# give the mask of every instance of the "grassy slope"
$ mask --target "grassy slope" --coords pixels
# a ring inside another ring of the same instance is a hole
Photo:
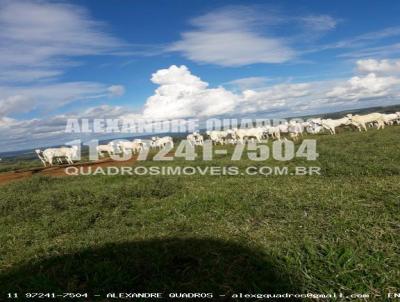
[[[38,160],[16,160],[12,159],[10,160],[3,160],[0,164],[0,173],[22,169],[26,169],[38,167],[42,166],[42,163]]]
[[[367,133],[344,132],[336,136],[318,135],[318,149],[320,156],[317,163],[307,163],[299,158],[288,164],[322,166],[322,176],[250,176],[135,176],[84,176],[59,179],[38,177],[1,187],[0,196],[0,272],[0,290],[22,288],[75,290],[80,289],[111,289],[118,284],[122,288],[153,289],[168,288],[201,290],[206,289],[231,292],[241,287],[251,291],[289,289],[301,291],[322,292],[336,291],[381,293],[400,288],[400,262],[398,257],[400,237],[400,127],[392,127],[381,131],[371,130]],[[232,165],[227,157],[219,156],[210,165]],[[235,164],[245,167],[255,163],[244,160]],[[272,161],[256,165],[284,165]],[[167,238],[188,238],[188,242],[172,239]],[[150,263],[146,270],[142,264]]]

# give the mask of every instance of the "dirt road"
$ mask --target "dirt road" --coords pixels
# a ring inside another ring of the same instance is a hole
[[[0,184],[10,183],[8,182],[15,181],[25,179],[34,175],[59,176],[71,176],[65,173],[65,168],[70,166],[81,167],[86,167],[90,166],[94,168],[100,167],[117,166],[123,166],[131,164],[135,162],[137,158],[133,158],[127,161],[115,161],[111,159],[107,159],[94,162],[79,163],[71,165],[61,165],[49,167],[40,167],[36,168],[24,169],[8,172],[0,173]]]

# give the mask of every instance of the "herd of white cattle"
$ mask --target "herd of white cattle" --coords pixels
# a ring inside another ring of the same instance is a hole
[[[294,120],[274,126],[267,125],[260,127],[241,129],[235,128],[231,129],[206,131],[206,135],[212,143],[221,145],[243,143],[247,140],[260,142],[268,138],[280,140],[289,138],[295,141],[299,139],[305,132],[312,134],[320,133],[327,129],[331,135],[336,135],[336,128],[343,126],[352,126],[356,128],[360,131],[367,131],[367,127],[375,127],[381,129],[388,125],[400,124],[400,112],[390,114],[376,113],[372,113],[364,115],[356,115],[348,114],[344,117],[339,119],[330,119],[314,118],[307,121],[298,121]],[[111,142],[105,145],[99,145],[95,148],[99,156],[103,157],[107,154],[111,156],[115,154],[134,154],[139,152],[144,149],[154,148],[161,149],[167,146],[173,148],[174,144],[172,136],[167,136],[163,137],[153,137],[150,139],[135,139],[132,141],[121,140]],[[35,150],[39,158],[45,166],[48,164],[63,163],[65,159],[68,164],[72,164],[78,153],[78,146],[71,147],[49,148],[43,151],[39,150]],[[186,137],[187,142],[193,146],[203,146],[204,142],[204,136],[198,132],[194,132]]]
[[[174,147],[173,137],[169,136],[163,137],[153,137],[149,140],[136,139],[132,141],[120,140],[116,142],[113,141],[105,145],[100,145],[96,146],[96,150],[99,156],[100,157],[104,157],[106,153],[110,156],[117,154],[135,154],[146,148],[154,148],[161,149],[168,145],[172,148]],[[50,165],[51,166],[56,162],[57,164],[61,164],[65,161],[69,164],[73,164],[73,160],[78,157],[78,152],[79,148],[76,146],[71,147],[49,148],[43,151],[38,149],[34,151],[42,162],[44,166]]]
[[[336,128],[343,126],[352,126],[360,131],[364,130],[367,131],[367,127],[377,127],[377,129],[381,129],[388,125],[400,124],[400,112],[390,114],[376,113],[372,113],[364,115],[356,115],[348,114],[344,117],[339,119],[329,119],[315,118],[304,121],[298,121],[294,120],[274,126],[267,125],[262,127],[257,127],[246,129],[240,129],[234,128],[221,131],[207,131],[206,133],[212,142],[216,144],[237,143],[243,143],[246,138],[260,142],[264,139],[270,138],[280,140],[285,135],[296,141],[306,132],[312,134],[322,133],[325,129],[332,135],[336,134]],[[201,139],[193,141],[197,144],[203,141],[203,137],[197,134]],[[196,134],[188,135],[187,139],[191,140]]]

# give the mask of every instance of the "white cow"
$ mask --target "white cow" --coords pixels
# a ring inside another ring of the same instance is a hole
[[[275,126],[266,126],[264,127],[265,131],[265,135],[266,133],[268,137],[269,135],[272,139],[276,139],[280,140],[281,136],[280,137],[280,132],[279,127]]]
[[[299,137],[303,135],[304,128],[302,124],[295,121],[291,121],[288,126],[288,130],[290,138],[291,138],[295,141],[296,141],[300,138]]]
[[[141,140],[140,139],[136,139],[132,141],[121,141],[117,143],[117,148],[124,154],[129,154],[133,153],[134,154],[141,151],[143,148],[143,144]]]
[[[399,115],[397,113],[394,113],[390,114],[382,114],[384,123],[388,125],[392,125],[399,119]]]
[[[188,136],[187,134],[186,140],[193,146],[195,146],[197,141],[195,135],[193,134],[189,134]]]
[[[201,133],[196,132],[192,133],[195,135],[197,141],[197,145],[198,145],[202,146],[204,143],[204,139],[203,135],[199,134]]]
[[[371,123],[377,123],[377,129],[384,128],[384,119],[382,114],[380,113],[370,113],[372,114],[361,115],[357,115],[347,114],[347,116],[350,120],[351,124],[352,124],[358,128],[360,132],[361,132],[363,128],[366,132],[367,130],[366,124]]]
[[[108,153],[110,155],[115,154],[116,152],[114,144],[111,142],[105,145],[98,145],[96,148],[97,154],[98,152],[99,157],[103,157],[105,156],[104,153]]]
[[[78,149],[77,145],[72,147],[48,148],[43,151],[39,150],[35,150],[38,156],[44,165],[45,167],[47,162],[51,167],[53,165],[53,161],[55,158],[59,164],[61,158],[65,158],[69,164],[73,164],[73,160],[77,155]]]
[[[329,131],[332,135],[336,134],[336,128],[343,125],[349,125],[351,122],[349,117],[348,116],[340,119],[320,119],[320,125],[325,129],[329,130]]]
[[[273,138],[277,138],[279,141],[281,138],[281,134],[288,134],[292,139],[296,140],[301,136],[303,135],[304,129],[303,123],[299,123],[299,122],[293,120],[293,121],[282,123],[273,127],[269,126],[270,127],[266,127],[267,133],[273,137]]]
[[[36,149],[35,151],[39,158],[43,164],[45,166],[46,166],[47,160],[48,159],[44,158],[43,151],[39,150],[41,149]]]
[[[316,134],[322,132],[324,128],[322,126],[315,124],[313,125],[311,125],[306,128],[307,132],[311,134]]]
[[[197,132],[195,132],[186,136],[188,137],[186,138],[189,143],[194,146],[199,145],[199,146],[203,145],[204,141],[204,139],[202,135]]]
[[[239,142],[242,143],[244,142],[244,138],[254,138],[258,141],[256,142],[261,142],[262,139],[266,130],[262,127],[255,127],[257,128],[241,129],[236,129],[238,128],[233,129],[235,135]]]
[[[321,119],[319,118],[315,118],[317,119],[312,119],[309,121],[309,125],[306,127],[306,131],[311,134],[315,134],[319,133],[324,129],[321,125]]]
[[[160,149],[168,145],[172,147],[174,147],[174,143],[172,137],[168,136],[164,136],[166,137],[152,137],[152,141],[151,146],[156,148],[160,148]]]
[[[276,126],[280,133],[289,133],[289,123],[285,122],[285,123],[280,124]]]
[[[306,130],[306,128],[311,126],[311,121],[304,121],[306,122],[302,122],[300,123],[303,128],[303,132],[305,128]]]
[[[206,131],[206,133],[210,138],[210,139],[213,143],[218,144],[218,143],[222,145],[226,142],[225,140],[230,136],[231,136],[235,139],[233,130],[227,129],[229,130],[221,130],[223,131],[218,130]]]

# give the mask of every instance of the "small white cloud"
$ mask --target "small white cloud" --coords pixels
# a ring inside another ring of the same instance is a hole
[[[123,85],[113,85],[109,87],[108,87],[107,91],[109,92],[109,96],[112,97],[116,97],[124,95],[125,91],[125,89]]]
[[[307,28],[314,31],[327,31],[331,30],[335,28],[337,24],[337,22],[335,19],[328,15],[313,15],[309,16],[300,18],[301,22],[302,21],[306,28]]]
[[[243,96],[240,103],[238,105],[237,111],[241,113],[250,113],[260,111],[275,110],[279,108],[283,108],[291,105],[299,99],[309,94],[310,85],[305,83],[298,84],[282,84],[276,85],[257,91],[251,90],[247,90],[243,91]]]
[[[5,117],[0,117],[0,127],[4,127],[3,128],[11,126],[12,124],[16,122],[16,120],[11,118]]]
[[[357,63],[357,68],[360,72],[373,73],[383,73],[381,74],[399,73],[400,71],[400,60],[391,60],[385,59],[381,60],[371,59],[366,59],[364,60],[358,60]]]
[[[120,106],[101,105],[96,107],[91,107],[87,109],[81,114],[79,114],[83,117],[88,118],[97,118],[107,116],[107,118],[115,118],[127,113],[127,109]]]
[[[247,78],[242,78],[230,81],[225,83],[225,85],[226,85],[239,88],[240,90],[253,89],[254,89],[266,86],[266,84],[271,80],[265,77],[245,77]]]

